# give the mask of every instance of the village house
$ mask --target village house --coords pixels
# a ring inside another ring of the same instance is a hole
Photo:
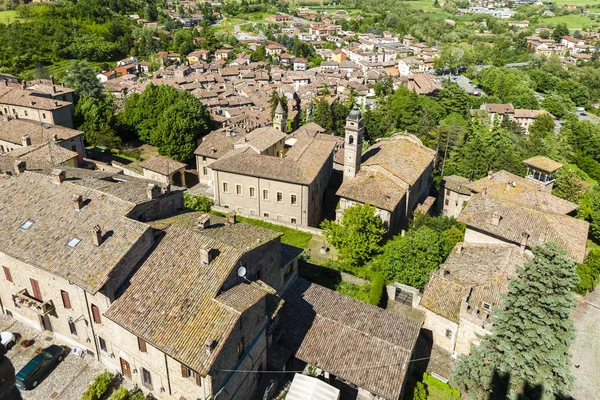
[[[560,41],[562,45],[569,49],[573,49],[577,46],[581,46],[585,44],[585,40],[583,39],[578,39],[571,36],[563,36]]]
[[[4,121],[0,121],[0,153],[6,153],[19,148],[31,146],[36,146],[50,143],[54,143],[63,148],[78,153],[81,157],[85,157],[85,150],[82,137],[82,132],[73,129],[47,124],[41,125],[36,122],[6,117]]]
[[[471,197],[472,193],[468,186],[472,182],[468,179],[460,176],[452,175],[443,177],[439,193],[438,203],[438,207],[443,215],[448,217],[457,218],[462,210],[465,204]]]
[[[285,47],[280,45],[276,43],[270,43],[270,44],[266,46],[266,51],[267,55],[273,57],[277,57],[283,53],[285,49]]]
[[[202,49],[190,53],[187,55],[187,59],[190,64],[194,64],[199,63],[205,61],[207,61],[210,55],[210,51],[208,50]]]
[[[489,118],[489,123],[493,124],[497,121],[502,121],[505,117],[512,121],[516,122],[526,135],[527,133],[528,135],[530,127],[540,115],[550,115],[546,110],[541,110],[515,109],[511,103],[505,104],[482,104],[480,109],[486,113]]]
[[[401,76],[400,79],[405,86],[410,90],[422,95],[434,95],[438,93],[442,88],[433,75],[427,74],[410,74],[405,76]]]
[[[347,117],[344,150],[344,174],[343,182],[336,194],[341,198],[337,212],[338,220],[345,209],[356,204],[370,204],[376,208],[376,214],[382,219],[389,235],[394,235],[407,228],[408,222],[418,204],[427,198],[431,182],[435,152],[422,144],[420,140],[413,135],[398,133],[389,138],[378,140],[366,152],[362,152],[364,123],[360,112],[356,106]]]
[[[507,244],[458,243],[440,268],[432,274],[421,298],[412,301],[420,302],[417,308],[425,311],[425,321],[423,327],[431,331],[434,343],[452,354],[470,354],[471,345],[479,345],[482,336],[489,334],[493,323],[494,313],[497,308],[502,307],[502,295],[508,292],[507,285],[516,275],[516,267],[524,264],[530,258],[519,246]]]
[[[45,93],[16,87],[0,86],[0,116],[7,116],[54,125],[59,125],[69,128],[73,127],[72,117],[74,113],[73,103],[61,100],[55,100]]]
[[[427,71],[423,58],[419,57],[407,57],[399,60],[398,63],[398,71],[400,76],[407,76],[412,74],[416,74],[423,73]]]
[[[185,170],[186,164],[178,162],[167,157],[161,156],[156,156],[142,162],[139,166],[142,168],[143,176],[146,179],[152,180],[166,185],[171,184],[182,187],[186,187],[185,174]]]

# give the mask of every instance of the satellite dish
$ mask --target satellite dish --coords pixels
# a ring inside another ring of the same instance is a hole
[[[247,272],[245,267],[241,266],[238,270],[238,272],[237,272],[239,277],[245,278],[246,274],[246,272]]]

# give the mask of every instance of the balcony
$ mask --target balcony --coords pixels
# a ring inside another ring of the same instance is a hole
[[[44,302],[36,299],[29,295],[26,288],[22,290],[11,296],[15,305],[20,308],[29,308],[41,315],[45,315],[52,311],[54,307],[51,301]]]

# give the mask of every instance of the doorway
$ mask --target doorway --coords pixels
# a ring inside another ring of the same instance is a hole
[[[123,376],[128,378],[131,379],[131,372],[130,365],[127,361],[122,358],[120,358],[120,361],[122,373]]]
[[[43,331],[53,332],[52,324],[48,315],[42,315],[44,316],[40,316],[40,324]]]

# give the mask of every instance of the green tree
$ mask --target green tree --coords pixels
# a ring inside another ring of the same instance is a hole
[[[595,288],[599,281],[600,277],[600,248],[591,249],[583,264],[577,266],[577,273],[580,279],[579,283],[574,289],[575,292],[581,295],[585,295],[591,290]]]
[[[184,204],[185,208],[203,212],[207,213],[211,211],[212,206],[214,205],[213,200],[205,196],[198,196],[187,193],[184,193]]]
[[[559,197],[572,202],[577,203],[585,191],[588,185],[584,181],[580,179],[572,168],[562,168],[557,171],[555,181],[553,187],[552,194]]]
[[[567,23],[559,23],[555,28],[552,33],[552,37],[557,43],[561,40],[563,36],[568,36],[569,34],[569,30],[566,24]]]
[[[556,94],[551,94],[546,96],[541,105],[541,107],[553,115],[558,118],[562,117],[570,109],[569,104],[574,106],[570,99],[567,98],[568,103],[563,96]]]
[[[380,247],[385,233],[385,229],[381,220],[375,213],[375,208],[367,204],[362,205],[358,204],[345,209],[340,222],[325,220],[321,225],[324,235],[330,244],[337,249],[341,260],[349,266],[353,267],[362,266],[373,258],[372,257],[380,251]]]
[[[254,62],[258,62],[267,60],[266,46],[262,45],[257,47],[255,51],[251,54],[251,61]]]
[[[539,385],[543,388],[543,399],[553,399],[557,396],[566,396],[570,394],[573,382],[569,360],[571,356],[569,348],[575,337],[575,332],[571,318],[571,314],[576,304],[573,298],[572,290],[578,283],[575,264],[568,258],[566,251],[555,243],[548,243],[541,247],[532,248],[534,257],[523,266],[517,268],[518,276],[508,284],[509,291],[504,299],[502,309],[497,309],[490,335],[483,337],[480,346],[472,346],[470,356],[460,355],[452,376],[452,385],[461,391],[480,399],[487,399],[491,392],[502,392],[502,388],[493,386],[492,377],[495,373],[501,375],[510,375],[510,391],[512,395],[522,392],[526,385],[534,386]]]
[[[102,89],[96,76],[96,71],[84,60],[77,60],[72,62],[64,79],[65,86],[75,89],[78,96],[98,97],[102,95]]]
[[[117,122],[115,116],[115,107],[114,98],[111,94],[107,94],[101,97],[91,97],[85,95],[79,99],[75,108],[75,119],[78,129],[82,131],[85,142],[89,145],[94,146],[106,146],[110,148],[120,147],[121,140],[116,131]]]

